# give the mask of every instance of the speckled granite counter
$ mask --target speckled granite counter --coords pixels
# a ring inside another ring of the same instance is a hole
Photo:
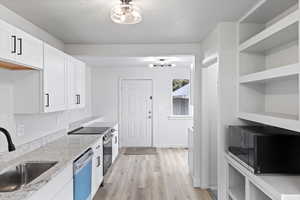
[[[75,136],[65,136],[46,145],[22,156],[12,160],[8,162],[0,162],[0,171],[4,170],[9,167],[14,166],[22,162],[31,161],[59,161],[54,167],[50,169],[32,182],[19,190],[14,192],[4,193],[0,193],[0,200],[25,200],[29,198],[37,191],[47,184],[50,181],[61,172],[79,156],[85,151],[93,145],[102,136],[98,135],[88,135],[83,136],[77,135]]]

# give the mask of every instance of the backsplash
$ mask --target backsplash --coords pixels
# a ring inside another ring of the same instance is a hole
[[[10,160],[14,159],[27,153],[44,146],[48,143],[49,143],[58,139],[66,135],[66,129],[62,129],[62,130],[50,134],[32,141],[21,145],[17,145],[16,147],[16,151],[11,152],[7,153],[7,152],[0,153],[0,162],[6,162]]]

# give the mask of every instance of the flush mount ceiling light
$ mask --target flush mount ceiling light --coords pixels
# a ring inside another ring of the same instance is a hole
[[[136,24],[141,22],[142,20],[141,12],[139,8],[131,2],[133,0],[121,0],[121,3],[113,7],[111,11],[111,18],[113,22],[120,24]]]
[[[166,59],[159,59],[159,62],[154,64],[150,64],[149,67],[152,68],[158,68],[159,67],[160,68],[169,67],[173,67],[177,66],[174,64],[168,63],[167,64]]]

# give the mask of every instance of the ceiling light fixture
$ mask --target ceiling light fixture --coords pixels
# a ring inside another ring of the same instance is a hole
[[[150,68],[158,68],[171,67],[175,67],[176,65],[175,64],[171,64],[166,62],[166,59],[159,59],[158,63],[152,64],[149,65]]]
[[[141,22],[142,20],[141,12],[139,8],[131,2],[133,0],[121,0],[121,3],[113,7],[111,11],[111,18],[113,22],[120,24],[136,24]]]

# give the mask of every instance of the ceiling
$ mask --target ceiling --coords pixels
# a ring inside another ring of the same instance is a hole
[[[42,28],[59,39],[68,44],[137,44],[141,43],[145,44],[152,43],[188,43],[199,42],[219,21],[231,21],[236,20],[257,1],[255,0],[132,0],[142,8],[143,22],[136,25],[121,25],[112,23],[110,19],[110,10],[112,6],[119,2],[119,0],[0,0],[0,3]]]
[[[147,67],[151,64],[159,63],[159,59],[163,59],[167,60],[165,62],[169,64],[175,64],[177,68],[178,67],[189,67],[189,69],[193,63],[194,65],[194,60],[195,60],[194,56],[184,56],[176,55],[178,56],[157,57],[100,57],[88,56],[76,57],[78,58],[86,63],[87,63],[92,67]]]

